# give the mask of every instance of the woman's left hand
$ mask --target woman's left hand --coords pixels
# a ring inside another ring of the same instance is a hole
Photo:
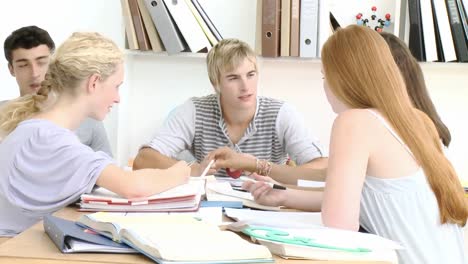
[[[274,189],[266,182],[275,182],[270,177],[260,176],[255,174],[254,179],[258,181],[254,182],[252,181],[245,181],[242,186],[242,188],[249,191],[252,195],[257,203],[268,206],[282,206],[286,198],[286,190],[280,190]]]

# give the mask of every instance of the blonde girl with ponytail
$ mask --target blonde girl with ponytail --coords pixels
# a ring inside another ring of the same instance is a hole
[[[39,221],[44,215],[52,213],[77,200],[82,193],[90,192],[94,185],[102,186],[124,197],[131,198],[147,196],[164,191],[188,181],[190,170],[185,162],[180,162],[165,170],[153,169],[146,169],[134,171],[125,171],[116,166],[112,158],[103,152],[96,152],[81,143],[73,132],[87,117],[102,121],[114,104],[119,102],[119,87],[123,81],[124,75],[123,54],[113,41],[97,33],[75,33],[56,50],[51,60],[47,74],[37,94],[23,96],[6,104],[0,114],[0,128],[3,138],[0,148],[0,223],[0,236],[14,236]]]

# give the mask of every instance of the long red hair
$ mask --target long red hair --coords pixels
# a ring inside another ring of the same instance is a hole
[[[334,77],[327,79],[330,89],[338,99],[350,107],[355,108],[374,108],[384,115],[402,139],[412,152],[416,160],[423,169],[438,202],[441,223],[454,223],[462,226],[466,224],[468,213],[468,207],[464,195],[464,191],[453,167],[444,155],[437,130],[429,117],[414,107],[408,95],[403,78],[388,46],[383,38],[375,31],[367,27],[353,25],[338,30],[327,40],[322,50],[322,62],[325,75]]]

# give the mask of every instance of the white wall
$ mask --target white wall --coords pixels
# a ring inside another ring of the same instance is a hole
[[[14,30],[24,26],[36,25],[47,30],[58,46],[65,39],[75,31],[97,31],[111,38],[123,47],[124,40],[122,28],[122,21],[119,0],[82,0],[78,1],[74,0],[23,0],[19,1],[3,1],[0,10],[0,38],[2,49],[2,53],[0,67],[0,75],[1,85],[0,100],[14,98],[19,95],[15,80],[8,74],[7,63],[3,55],[3,43],[7,36]]]
[[[452,136],[452,142],[449,148],[448,155],[459,175],[466,181],[468,181],[468,96],[468,63],[448,63],[444,64],[438,63],[425,63],[422,66],[426,82],[429,92],[438,112],[450,131]]]
[[[134,52],[128,52],[126,68],[126,81],[121,90],[122,101],[104,121],[116,156],[120,164],[125,164],[127,159],[135,155],[140,145],[149,140],[154,132],[162,123],[166,115],[176,106],[191,96],[198,96],[210,93],[212,89],[208,80],[203,55],[168,56]],[[97,31],[113,39],[122,47],[124,39],[120,5],[120,0],[18,0],[3,2],[0,11],[0,39],[2,43],[8,34],[15,29],[24,26],[34,24],[47,29],[58,45],[74,31]],[[282,59],[259,59],[260,79],[259,86],[260,94],[283,99],[296,106],[299,111],[304,114],[306,123],[328,149],[329,133],[334,116],[323,94],[319,60]],[[468,115],[468,64],[452,64],[423,64],[423,68],[431,95],[441,116],[451,130],[453,138],[450,154],[457,170],[468,179],[468,164],[465,159],[468,155],[468,124],[464,121]],[[243,39],[253,46],[255,42],[255,0],[201,0],[202,3],[208,3],[207,11],[219,28],[224,37],[237,37]],[[18,90],[14,79],[9,75],[5,60],[1,59],[5,63],[0,63],[0,100],[9,99],[18,96]],[[347,1],[339,1],[342,6],[336,10],[337,16],[347,16],[343,10],[348,10],[348,22],[342,24],[352,23],[352,17],[362,8],[352,5],[346,6]],[[392,11],[393,1],[377,0],[378,9]],[[336,9],[338,0],[330,0],[331,7]],[[375,2],[369,0],[369,6]]]

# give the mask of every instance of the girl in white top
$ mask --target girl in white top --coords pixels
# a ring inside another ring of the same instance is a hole
[[[0,114],[0,130],[5,137],[0,147],[0,236],[14,236],[40,220],[43,216],[52,213],[73,202],[83,193],[91,191],[95,184],[106,188],[124,197],[130,198],[148,196],[174,187],[187,181],[191,171],[185,162],[180,162],[165,170],[149,169],[134,171],[125,171],[116,166],[110,157],[103,152],[95,152],[81,143],[73,132],[87,117],[103,121],[113,104],[119,102],[119,87],[124,79],[123,54],[112,41],[96,33],[75,33],[60,46],[53,56],[46,76],[37,94],[26,95],[8,103]]]
[[[398,252],[399,263],[465,263],[461,227],[467,223],[468,211],[463,190],[454,169],[443,153],[438,134],[431,120],[420,111],[414,108],[407,93],[404,81],[383,38],[375,31],[366,27],[354,25],[339,30],[331,36],[322,48],[322,60],[325,92],[334,111],[338,114],[332,129],[326,187],[324,193],[289,189],[284,191],[273,189],[263,182],[246,182],[243,187],[252,193],[257,202],[268,205],[281,205],[306,210],[322,210],[322,219],[325,226],[358,231],[360,222],[369,232],[400,242],[406,249]]]

